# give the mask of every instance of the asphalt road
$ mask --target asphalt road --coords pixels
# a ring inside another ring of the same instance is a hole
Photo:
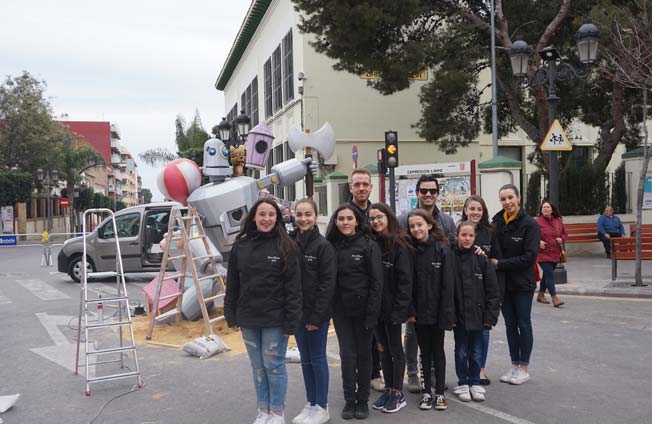
[[[510,367],[502,320],[492,335],[488,371],[492,380],[485,402],[463,404],[448,396],[449,408],[443,412],[418,410],[418,395],[408,395],[408,406],[395,415],[373,411],[368,422],[446,423],[450,422],[535,424],[558,423],[652,423],[652,404],[647,389],[652,377],[652,302],[642,299],[602,298],[565,296],[566,306],[561,309],[535,303],[533,315],[535,336],[535,345],[531,363],[532,380],[521,387],[498,383],[498,377]],[[18,404],[0,416],[2,423],[89,423],[109,400],[130,390],[135,381],[121,380],[93,385],[91,398],[84,396],[84,379],[53,359],[60,355],[69,359],[71,346],[75,346],[79,286],[53,268],[40,268],[40,250],[33,248],[0,248],[0,396],[20,393]],[[104,408],[94,423],[251,423],[255,417],[255,398],[247,354],[230,352],[205,360],[193,358],[178,350],[138,346],[140,365],[146,387],[114,400]],[[329,341],[331,375],[330,404],[333,423],[345,422],[338,417],[343,403],[336,339],[333,334]],[[289,379],[287,423],[299,412],[305,400],[299,364],[288,364]],[[139,289],[150,279],[150,275],[128,276],[128,289],[132,300],[143,299]],[[452,334],[447,334],[448,384],[455,385]],[[88,284],[94,289],[101,290],[105,282]],[[54,333],[43,326],[56,322]]]

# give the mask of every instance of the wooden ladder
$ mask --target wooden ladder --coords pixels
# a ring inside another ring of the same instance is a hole
[[[175,322],[180,322],[182,310],[181,310],[186,277],[188,269],[192,277],[207,334],[213,334],[212,323],[224,319],[224,315],[210,319],[205,303],[224,297],[225,291],[224,281],[220,275],[199,215],[195,208],[189,207],[184,217],[180,208],[174,207],[171,211],[163,256],[155,293],[149,317],[149,322],[146,335],[146,340],[151,340],[155,323],[174,315],[176,316]],[[213,288],[209,297],[204,298],[199,282],[210,279],[216,279],[220,291],[218,295]],[[177,279],[178,285],[178,291],[172,294],[161,296],[161,290],[165,279]],[[159,315],[159,301],[173,297],[177,298],[176,307]],[[209,263],[213,270],[207,275],[199,277],[195,261],[209,259]],[[204,250],[200,256],[194,256],[189,242],[196,239],[202,240]],[[168,261],[181,259],[181,269],[176,269],[177,273],[170,276],[166,274]],[[170,250],[173,242],[181,254],[170,256]]]

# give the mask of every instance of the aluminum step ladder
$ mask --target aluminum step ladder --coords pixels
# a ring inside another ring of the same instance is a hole
[[[174,315],[177,323],[181,320],[183,297],[186,277],[189,270],[194,285],[207,336],[213,334],[212,324],[217,321],[225,319],[223,315],[210,318],[206,305],[210,301],[223,300],[225,293],[225,282],[219,273],[215,258],[212,252],[199,214],[195,208],[189,207],[184,217],[180,208],[174,207],[171,211],[163,256],[155,294],[149,314],[149,323],[146,335],[146,340],[151,340],[155,324]],[[208,298],[203,296],[200,281],[215,279],[219,293],[213,290]],[[163,280],[177,279],[178,288],[176,292],[165,296],[161,295]],[[159,315],[159,301],[176,297],[176,307]],[[174,275],[166,274],[168,262],[176,259],[182,259],[181,265]],[[199,276],[195,260],[204,260],[208,259],[207,275]],[[200,240],[201,242],[198,255],[193,254],[193,250],[189,243],[193,240]],[[175,255],[169,255],[173,244],[178,242],[179,246],[176,248],[182,253]]]
[[[85,366],[86,388],[85,396],[90,396],[90,384],[104,381],[108,381],[133,377],[137,378],[138,387],[144,386],[139,367],[134,335],[133,326],[126,286],[118,233],[119,233],[114,213],[108,208],[87,209],[83,215],[83,242],[82,275],[80,291],[80,302],[77,332],[77,340],[75,374],[78,375],[79,367]],[[115,243],[116,263],[116,272],[88,273],[86,236],[88,235],[87,228],[88,217],[94,214],[108,215],[111,221],[104,225],[112,225]],[[89,298],[88,287],[88,277],[116,277],[116,295],[105,297]],[[89,342],[89,335],[97,334],[96,330],[108,329],[118,330],[119,342],[117,346],[99,349],[93,344]],[[120,372],[102,375],[91,375],[90,370],[92,366],[98,371],[98,365],[120,363]],[[103,318],[104,306],[116,308],[117,320],[105,322]],[[85,337],[84,364],[79,364],[80,355],[81,333],[82,323]],[[98,321],[89,321],[89,307],[94,307],[98,312]],[[125,357],[131,355],[133,360],[133,370],[126,365]],[[119,359],[102,360],[105,356],[119,354]],[[128,330],[129,340],[124,340],[123,335],[124,329]]]

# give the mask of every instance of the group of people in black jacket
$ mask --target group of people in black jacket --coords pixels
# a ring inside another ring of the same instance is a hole
[[[512,367],[500,380],[517,385],[529,380],[528,366],[532,343],[530,313],[535,282],[533,268],[539,243],[538,226],[520,207],[517,187],[509,185],[499,190],[503,210],[494,217],[494,225],[489,224],[484,200],[473,195],[465,204],[463,220],[455,229],[429,200],[438,194],[439,185],[435,178],[420,178],[417,187],[420,207],[399,219],[387,205],[367,202],[372,186],[370,175],[362,170],[352,175],[352,201],[335,209],[324,238],[317,228],[317,207],[313,201],[305,198],[295,203],[296,234],[287,235],[277,203],[263,198],[253,206],[232,249],[228,267],[225,315],[229,327],[240,328],[251,363],[258,407],[255,424],[283,424],[287,381],[284,359],[289,334],[294,335],[299,348],[307,401],[302,411],[291,421],[296,424],[325,423],[330,419],[328,407],[328,366],[326,356],[327,335],[331,317],[338,339],[345,404],[341,412],[342,419],[368,418],[372,361],[372,339],[380,355],[385,384],[384,392],[371,406],[386,413],[397,412],[407,404],[402,388],[407,364],[408,384],[416,378],[416,350],[408,347],[415,337],[421,360],[420,409],[446,410],[444,337],[446,330],[453,330],[455,341],[455,367],[459,383],[452,391],[463,401],[484,401],[488,379],[484,371],[490,329],[497,323],[501,303],[506,326]],[[412,329],[403,341],[403,324]]]

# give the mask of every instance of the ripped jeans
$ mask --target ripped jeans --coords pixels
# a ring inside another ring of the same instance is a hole
[[[288,380],[285,363],[285,358],[288,341],[288,337],[284,335],[283,327],[273,327],[271,328],[241,328],[243,338],[253,370],[253,379],[256,392],[258,409],[268,409],[274,412],[284,412]]]

